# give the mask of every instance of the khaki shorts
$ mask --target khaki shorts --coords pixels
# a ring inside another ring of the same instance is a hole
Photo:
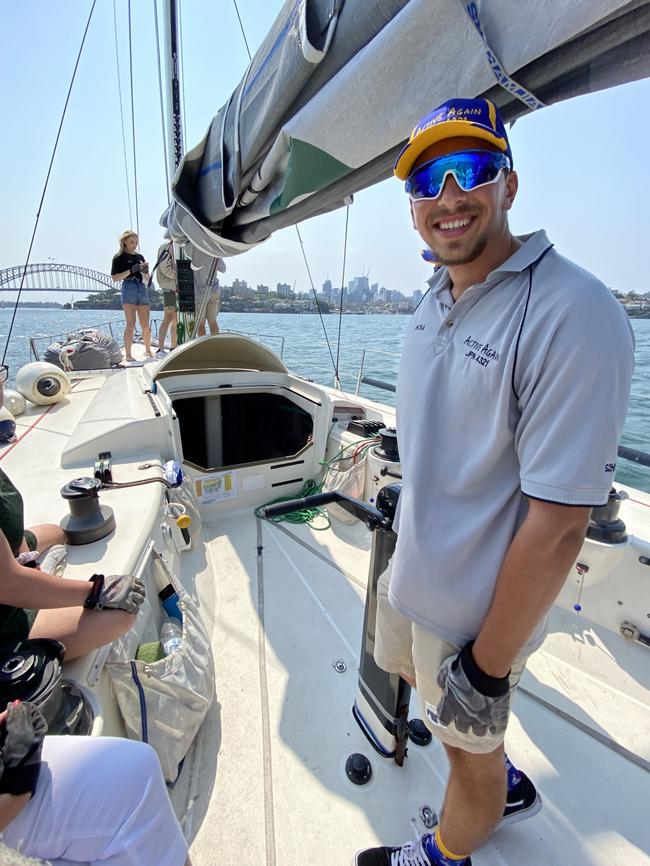
[[[416,680],[418,694],[422,708],[422,717],[434,736],[446,744],[476,754],[492,752],[503,743],[504,735],[487,734],[481,738],[473,733],[463,733],[457,730],[454,724],[442,726],[438,723],[435,709],[443,692],[435,680],[443,660],[457,654],[461,648],[428,631],[396,611],[390,604],[387,597],[390,578],[390,565],[379,579],[377,590],[377,610],[375,636],[374,658],[377,665],[389,673],[398,673]],[[510,689],[514,691],[524,671],[529,653],[513,662],[510,678]]]
[[[219,311],[221,302],[221,297],[220,293],[215,293],[210,296],[207,303],[206,308],[206,319],[210,320],[215,319]]]

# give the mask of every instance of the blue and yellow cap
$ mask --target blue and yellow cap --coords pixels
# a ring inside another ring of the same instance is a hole
[[[512,165],[512,155],[505,128],[496,105],[489,100],[481,98],[471,99],[456,98],[449,100],[421,119],[413,130],[408,142],[399,155],[393,168],[395,176],[401,180],[406,180],[421,153],[432,145],[445,139],[455,137],[473,137],[491,143],[507,154]]]

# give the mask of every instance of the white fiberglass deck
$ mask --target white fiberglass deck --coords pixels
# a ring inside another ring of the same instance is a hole
[[[258,560],[257,523],[251,511],[212,516],[202,530],[204,543],[180,555],[179,577],[197,599],[213,645],[217,696],[171,795],[189,841],[194,865],[347,866],[356,850],[375,841],[395,844],[411,838],[410,820],[425,806],[439,810],[447,771],[443,750],[435,743],[423,749],[411,744],[404,768],[375,754],[352,717],[371,537],[362,526],[337,523],[323,533],[301,526],[262,524],[263,556]],[[533,819],[497,833],[472,859],[475,866],[643,866],[649,862],[650,828],[647,816],[650,746],[648,735],[648,649],[623,640],[617,632],[620,619],[638,614],[637,623],[645,627],[650,609],[646,570],[638,556],[648,554],[650,496],[632,490],[621,514],[638,546],[611,552],[592,545],[585,553],[592,566],[584,586],[570,575],[545,646],[534,657],[517,696],[506,743],[511,759],[531,776],[542,794],[544,810]],[[136,369],[79,379],[69,398],[46,413],[34,406],[18,420],[19,443],[4,450],[0,464],[24,493],[27,524],[60,519],[67,511],[58,489],[76,475],[92,473],[92,462],[85,459],[61,466],[62,452],[96,454],[94,434],[118,424],[125,454],[113,454],[118,479],[142,478],[141,461],[161,461],[165,414],[156,420]],[[86,577],[99,561],[107,574],[133,570],[161,520],[162,488],[151,484],[126,491],[103,491],[101,500],[115,509],[116,533],[92,545],[71,549],[65,577]],[[363,751],[372,760],[373,780],[363,788],[352,786],[343,770],[349,753]],[[101,679],[96,690],[106,733],[119,733],[119,716]],[[93,663],[87,659],[66,666],[66,674],[81,679]],[[570,613],[578,592],[585,619]],[[595,627],[585,615],[593,611],[593,619],[609,625]],[[411,715],[421,715],[414,695]],[[334,670],[337,661],[345,662],[345,672]]]
[[[404,768],[375,754],[352,717],[370,539],[364,529],[334,522],[333,530],[318,533],[301,526],[288,529],[322,556],[315,555],[276,527],[264,522],[261,582],[258,576],[256,520],[250,514],[223,519],[210,533],[209,557],[214,573],[215,600],[214,645],[218,704],[201,736],[198,797],[191,811],[192,854],[196,863],[283,864],[348,864],[357,849],[376,840],[394,844],[411,838],[410,818],[416,818],[424,805],[439,810],[447,771],[445,755],[436,741],[423,749],[411,744]],[[472,859],[477,866],[570,864],[574,866],[639,866],[648,862],[650,831],[646,817],[647,772],[523,693],[517,695],[506,744],[511,758],[533,778],[544,800],[543,812],[528,821],[500,831]],[[344,775],[346,757],[357,750],[371,758],[374,777],[366,787],[354,787]],[[343,659],[348,670],[338,674],[332,663]],[[414,694],[411,715],[421,715]],[[602,693],[602,684],[592,683],[595,693]],[[323,555],[348,574],[323,561]],[[643,726],[646,716],[639,711],[638,722]]]

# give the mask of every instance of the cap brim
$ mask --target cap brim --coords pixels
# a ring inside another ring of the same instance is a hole
[[[501,151],[506,152],[507,144],[505,140],[486,128],[464,120],[454,120],[435,125],[421,133],[404,147],[394,166],[394,175],[401,180],[406,180],[420,155],[430,146],[446,139],[456,137],[471,137],[488,142],[498,147]]]

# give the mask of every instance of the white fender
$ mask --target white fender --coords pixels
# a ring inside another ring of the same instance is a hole
[[[12,389],[4,389],[4,404],[12,414],[15,417],[22,415],[26,408],[26,401],[23,395],[17,391]]]
[[[46,362],[33,362],[21,367],[16,376],[16,388],[25,398],[38,405],[47,405],[59,402],[64,399],[70,390],[70,382],[66,373],[53,364]]]
[[[16,422],[14,417],[7,407],[3,406],[0,409],[0,444],[11,442],[15,439]]]

